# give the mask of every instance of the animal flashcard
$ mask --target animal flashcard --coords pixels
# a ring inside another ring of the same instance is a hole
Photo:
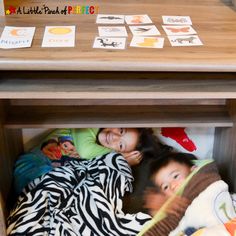
[[[174,25],[175,26],[171,25],[165,26],[164,25],[162,26],[167,35],[190,35],[197,34],[197,32],[191,27],[193,26],[187,25],[180,26]]]
[[[132,25],[133,23],[133,25],[137,24],[135,25],[144,24],[148,24],[152,23],[152,21],[148,15],[127,15],[126,17],[125,15],[125,20],[127,24]]]
[[[114,37],[96,37],[94,41],[93,48],[108,49],[125,49],[126,45],[126,38]]]
[[[35,31],[35,27],[21,27],[5,26],[0,39],[0,48],[6,49],[17,48],[22,48],[31,47],[32,42]]]
[[[188,16],[162,16],[163,22],[163,24],[172,25],[192,25],[192,22],[190,17]]]
[[[158,29],[157,29],[155,25],[141,25],[139,26],[129,26],[129,27],[131,31],[134,36],[151,36],[160,35],[160,33]]]
[[[99,24],[124,24],[125,20],[125,16],[123,15],[116,15],[102,14],[98,14],[96,19],[96,23]]]
[[[134,36],[132,39],[132,40],[130,44],[131,47],[135,47],[150,48],[163,48],[164,42],[164,38],[160,37],[148,37],[138,36]]]
[[[200,39],[197,35],[188,35],[186,36],[168,36],[168,38],[172,46],[198,46],[203,45],[203,44]]]
[[[45,29],[43,38],[42,47],[74,47],[75,45],[75,26],[46,26]]]
[[[118,26],[104,27],[100,26],[99,28],[98,26],[99,36],[103,37],[101,36],[110,37],[126,37],[128,36],[125,26]]]

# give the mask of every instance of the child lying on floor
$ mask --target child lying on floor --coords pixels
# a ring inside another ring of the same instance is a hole
[[[144,156],[151,156],[159,152],[167,147],[158,142],[156,137],[153,133],[151,129],[141,128],[106,128],[100,129],[95,128],[91,129],[55,129],[43,142],[28,153],[22,154],[16,162],[14,173],[14,185],[16,194],[19,194],[26,185],[36,178],[50,171],[55,167],[60,166],[74,158],[89,159],[114,151],[122,154],[130,165],[138,165]]]
[[[158,160],[159,161],[154,162],[151,168],[151,178],[154,184],[157,188],[157,191],[148,191],[146,194],[146,208],[149,209],[151,215],[155,216],[155,214],[162,206],[168,199],[170,197],[174,195],[178,188],[184,181],[187,177],[194,169],[196,167],[192,161],[197,159],[191,154],[177,153],[171,153],[171,154],[162,159]],[[178,205],[182,203],[180,202],[184,200],[183,207],[187,200],[187,199],[182,199],[178,201]]]
[[[146,205],[150,210],[151,213],[155,215],[151,223],[141,231],[139,235],[154,235],[158,236],[167,235],[173,236],[178,235],[194,235],[195,230],[200,233],[197,235],[206,235],[197,230],[204,228],[208,228],[203,232],[210,236],[212,232],[220,232],[214,235],[230,235],[223,224],[235,217],[235,212],[231,197],[229,193],[227,184],[221,180],[216,167],[213,162],[209,160],[193,161],[189,158],[189,154],[177,153],[173,153],[156,162],[152,169],[152,178],[159,191],[158,193],[147,193],[146,199],[147,201]],[[187,199],[189,203],[184,207],[180,206],[177,214],[168,213],[167,209],[175,203],[176,195],[178,200],[178,198]],[[156,202],[161,199],[163,205],[159,210],[159,206],[154,206],[150,201]],[[211,228],[211,233],[208,233],[210,228]]]

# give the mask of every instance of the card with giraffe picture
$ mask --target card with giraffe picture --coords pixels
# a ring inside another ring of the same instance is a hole
[[[160,33],[158,29],[157,29],[155,25],[142,25],[138,26],[129,26],[130,30],[134,36],[151,36],[160,35]]]
[[[132,39],[131,44],[130,42],[130,47],[134,47],[151,48],[163,48],[164,44],[164,38],[160,37],[148,37],[138,36],[134,36]]]
[[[132,25],[147,24],[151,24],[152,22],[152,21],[148,15],[127,15],[126,17],[125,15],[125,20],[127,24]]]
[[[162,26],[167,35],[190,35],[197,34],[197,32],[191,27],[193,26],[187,25],[180,26],[174,25],[164,25]]]
[[[190,17],[188,16],[162,16],[163,22],[163,24],[172,25],[192,25],[192,22]]]
[[[168,36],[168,38],[172,46],[198,46],[203,45],[203,44],[200,39],[197,35],[188,35],[186,36]]]

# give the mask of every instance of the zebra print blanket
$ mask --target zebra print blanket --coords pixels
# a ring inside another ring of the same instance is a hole
[[[146,222],[150,220],[150,216],[143,213],[131,214],[125,214],[122,210],[122,198],[126,191],[132,191],[132,184],[133,178],[131,174],[131,170],[126,161],[121,155],[115,153],[111,153],[89,161],[81,160],[70,161],[64,166],[56,168],[50,172],[32,182],[25,189],[19,198],[15,208],[12,211],[8,219],[8,227],[7,231],[8,235],[23,236],[29,235],[36,236],[79,236],[108,236],[115,235],[119,236],[136,235],[141,229]]]

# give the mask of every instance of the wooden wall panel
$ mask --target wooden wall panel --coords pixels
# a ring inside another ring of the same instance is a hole
[[[6,120],[7,108],[8,101],[4,100],[0,100],[0,236],[6,235],[5,228],[5,220],[8,214],[9,210],[11,206],[12,194],[10,193],[12,184],[12,178],[13,166],[16,158],[23,149],[22,140],[22,134],[21,129],[4,130],[4,124]]]
[[[229,112],[232,120],[234,123],[233,127],[229,128],[216,128],[215,139],[214,152],[213,156],[220,168],[220,173],[225,181],[230,185],[230,190],[235,192],[236,190],[236,172],[235,174],[236,166],[236,100],[229,100],[228,103]]]
[[[0,0],[0,16],[4,16],[5,15],[4,8],[4,0]]]

